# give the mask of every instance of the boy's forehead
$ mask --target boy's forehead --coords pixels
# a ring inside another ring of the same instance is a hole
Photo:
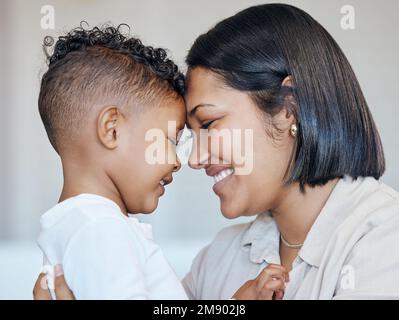
[[[178,131],[184,129],[186,122],[186,109],[185,104],[183,99],[174,99],[169,102],[167,98],[163,101],[161,101],[160,106],[153,108],[153,113],[159,117],[162,113],[162,117],[168,118],[165,120],[172,121],[176,121],[176,127]],[[160,109],[164,111],[160,113]]]
[[[191,118],[191,122],[189,118],[189,117],[186,116],[185,123],[185,124],[189,130],[190,129],[192,128],[190,121],[191,123],[192,119]]]

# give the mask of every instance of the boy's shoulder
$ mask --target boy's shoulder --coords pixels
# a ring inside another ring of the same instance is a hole
[[[59,203],[43,214],[40,220],[42,230],[47,230],[51,228],[57,228],[57,225],[71,224],[75,229],[91,222],[109,218],[114,218],[123,221],[123,216],[118,205],[111,200],[94,194],[80,194],[80,195],[70,198]]]
[[[99,239],[109,239],[111,234],[127,239],[140,237],[140,234],[133,229],[127,218],[122,213],[116,203],[108,199],[94,195],[82,194],[59,203],[46,212],[41,218],[41,231],[38,240],[39,247],[45,252],[49,252],[51,256],[57,256],[55,260],[61,260],[69,245],[77,238],[83,241],[89,241]],[[86,245],[81,242],[81,246]]]

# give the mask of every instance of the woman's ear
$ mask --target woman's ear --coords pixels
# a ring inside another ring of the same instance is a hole
[[[274,115],[273,118],[273,123],[280,133],[286,132],[290,132],[289,131],[292,126],[292,125],[297,123],[296,119],[294,115],[289,109],[285,108],[281,108],[281,110]]]
[[[119,139],[120,129],[122,118],[122,114],[116,106],[108,106],[102,110],[98,117],[97,128],[97,134],[100,141],[105,148],[110,149],[115,149],[119,143]]]
[[[277,113],[273,115],[273,122],[280,133],[290,132],[290,128],[297,123],[296,117],[296,113],[297,105],[291,90],[294,85],[293,79],[291,75],[287,75],[283,80],[281,84],[282,87],[286,87],[283,92],[285,96],[284,101],[284,106]]]
[[[298,107],[293,94],[292,88],[294,87],[294,83],[293,79],[291,75],[287,75],[283,80],[281,86],[283,87],[287,87],[285,94],[285,100],[286,118],[288,119],[292,117],[297,115],[297,109]]]
[[[293,79],[291,75],[289,75],[285,77],[282,82],[282,86],[289,87],[293,88],[292,87],[294,86],[293,81]]]

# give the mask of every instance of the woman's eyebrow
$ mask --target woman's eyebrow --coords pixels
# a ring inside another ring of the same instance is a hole
[[[216,106],[212,104],[208,104],[203,103],[196,105],[189,113],[189,117],[193,117],[197,111],[199,109],[197,108],[204,107],[214,107]]]

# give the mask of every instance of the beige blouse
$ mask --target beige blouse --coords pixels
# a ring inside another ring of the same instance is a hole
[[[284,299],[399,299],[399,193],[381,182],[371,177],[354,179],[347,176],[339,180],[307,236],[303,246],[293,264],[293,268],[290,273],[290,281],[286,288]],[[279,249],[279,232],[275,222],[269,213],[262,213],[251,223],[236,225],[222,230],[210,245],[202,249],[193,262],[191,269],[184,279],[183,284],[189,297],[193,299],[229,299],[244,282],[255,277],[270,263],[280,264]]]

